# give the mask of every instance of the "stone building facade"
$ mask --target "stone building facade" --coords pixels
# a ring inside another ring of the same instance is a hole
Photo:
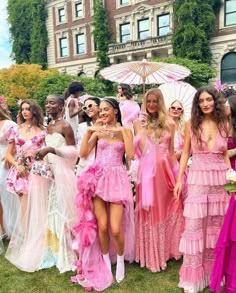
[[[173,30],[174,21],[173,12],[173,0],[103,0],[107,13],[112,42],[109,46],[109,56],[111,63],[119,63],[127,61],[141,60],[144,58],[149,59],[153,57],[162,57],[171,56],[173,52],[171,41]],[[93,35],[93,0],[46,0],[46,5],[48,13],[47,26],[49,39],[48,52],[48,62],[49,68],[56,68],[63,72],[91,77],[95,76],[98,69],[96,61],[96,50]],[[236,0],[224,0],[222,4],[220,12],[217,19],[215,34],[210,43],[213,55],[212,65],[216,68],[217,72],[216,80],[221,78],[225,82],[236,83]]]

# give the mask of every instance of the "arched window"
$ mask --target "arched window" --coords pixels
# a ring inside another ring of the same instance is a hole
[[[224,83],[236,83],[236,52],[232,52],[224,55],[221,62],[221,82]]]

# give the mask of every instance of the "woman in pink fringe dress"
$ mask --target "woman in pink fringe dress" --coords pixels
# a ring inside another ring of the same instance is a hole
[[[222,281],[225,280],[224,291],[226,293],[236,293],[236,196],[235,198],[236,193],[234,193],[230,200],[229,207],[227,211],[221,231],[216,245],[215,252],[216,259],[214,265],[213,271],[211,276],[211,280],[210,287],[212,291],[221,292]],[[236,95],[233,95],[228,98],[228,102],[226,106],[226,112],[230,117],[232,128],[231,127],[230,144],[228,140],[228,148],[230,145],[230,151],[228,151],[231,160],[231,168],[235,170],[236,168],[236,102]]]
[[[185,132],[185,141],[180,163],[180,168],[175,189],[175,196],[178,197],[182,189],[182,180],[191,148],[192,156],[192,163],[188,172],[187,191],[188,192],[184,207],[185,227],[180,244],[180,251],[184,254],[183,263],[180,270],[180,278],[179,287],[183,288],[185,292],[194,293],[201,291],[209,285],[209,281],[214,261],[214,250],[230,197],[222,185],[226,183],[226,170],[230,167],[230,163],[227,153],[228,120],[224,108],[223,99],[218,91],[210,86],[199,88],[194,97],[192,108],[191,118],[186,127]]]
[[[146,93],[143,106],[146,113],[146,122],[145,118],[140,121],[135,121],[135,130],[137,134],[138,143],[141,155],[138,172],[136,203],[136,219],[135,223],[136,239],[136,261],[139,262],[141,267],[145,266],[153,272],[158,272],[165,269],[167,265],[166,262],[173,257],[177,259],[181,257],[179,250],[179,243],[181,234],[183,230],[183,214],[182,201],[174,198],[175,175],[178,164],[174,152],[174,139],[175,125],[174,121],[169,118],[166,111],[162,94],[159,89],[151,89]]]
[[[134,154],[134,150],[132,140],[132,134],[130,130],[120,126],[121,120],[121,116],[118,103],[115,99],[109,98],[104,98],[100,105],[100,117],[104,126],[96,126],[88,127],[85,133],[80,150],[80,157],[87,156],[92,149],[97,145],[95,162],[78,178],[78,192],[76,203],[78,210],[78,223],[74,230],[78,235],[73,247],[78,251],[79,259],[76,263],[78,269],[76,276],[72,277],[72,281],[78,283],[83,287],[100,291],[104,290],[112,284],[113,280],[111,269],[111,261],[117,263],[116,268],[116,278],[117,282],[121,282],[124,278],[125,274],[124,259],[132,262],[134,259],[134,228],[132,191],[126,168],[123,163],[123,155],[126,154],[126,159],[131,159]]]

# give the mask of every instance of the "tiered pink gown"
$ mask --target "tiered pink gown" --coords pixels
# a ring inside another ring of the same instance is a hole
[[[179,245],[181,234],[183,230],[183,214],[182,201],[174,199],[173,190],[176,182],[174,169],[179,166],[174,165],[171,159],[169,151],[170,139],[170,134],[167,133],[160,139],[158,144],[154,142],[151,138],[147,137],[146,142],[140,161],[138,175],[136,202],[136,220],[135,224],[136,238],[136,261],[140,263],[141,267],[145,266],[154,272],[156,272],[166,268],[166,261],[173,257],[177,259],[181,257],[179,250]]]
[[[98,239],[97,221],[93,212],[92,199],[96,195],[108,203],[118,203],[123,205],[124,209],[122,223],[122,227],[125,237],[125,243],[124,256],[126,260],[132,262],[134,259],[134,217],[132,193],[131,185],[129,181],[127,172],[122,160],[124,152],[124,142],[118,142],[111,143],[104,139],[99,139],[97,146],[96,161],[78,177],[78,194],[76,200],[76,205],[78,209],[78,222],[75,228],[76,240],[74,243],[74,247],[77,251],[80,259],[75,263],[77,267],[77,275],[72,277],[72,281],[78,283],[82,286],[88,289],[93,289],[97,291],[102,291],[111,285],[113,280],[112,274],[108,269],[103,259]],[[116,261],[115,257],[116,255],[112,241],[112,235],[110,238],[110,247],[109,251],[112,262]]]
[[[213,148],[209,149],[203,135],[202,136],[202,147],[198,144],[196,139],[191,132],[192,152],[192,162],[188,174],[188,195],[186,199],[184,208],[185,226],[184,232],[181,239],[180,246],[180,250],[184,253],[183,263],[180,270],[180,279],[179,286],[192,293],[199,292],[209,285],[209,281],[214,261],[214,250],[219,233],[228,204],[230,197],[223,187],[226,182],[226,172],[227,168],[223,156],[223,152],[227,150],[227,139],[222,137],[218,132]]]

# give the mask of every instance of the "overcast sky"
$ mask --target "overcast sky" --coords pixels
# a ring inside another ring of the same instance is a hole
[[[6,8],[7,4],[7,0],[0,0],[0,46],[0,69],[5,67],[9,67],[13,62],[10,57],[11,51],[11,47],[9,39],[10,39],[9,31],[9,27],[6,19],[7,17],[7,10]]]

